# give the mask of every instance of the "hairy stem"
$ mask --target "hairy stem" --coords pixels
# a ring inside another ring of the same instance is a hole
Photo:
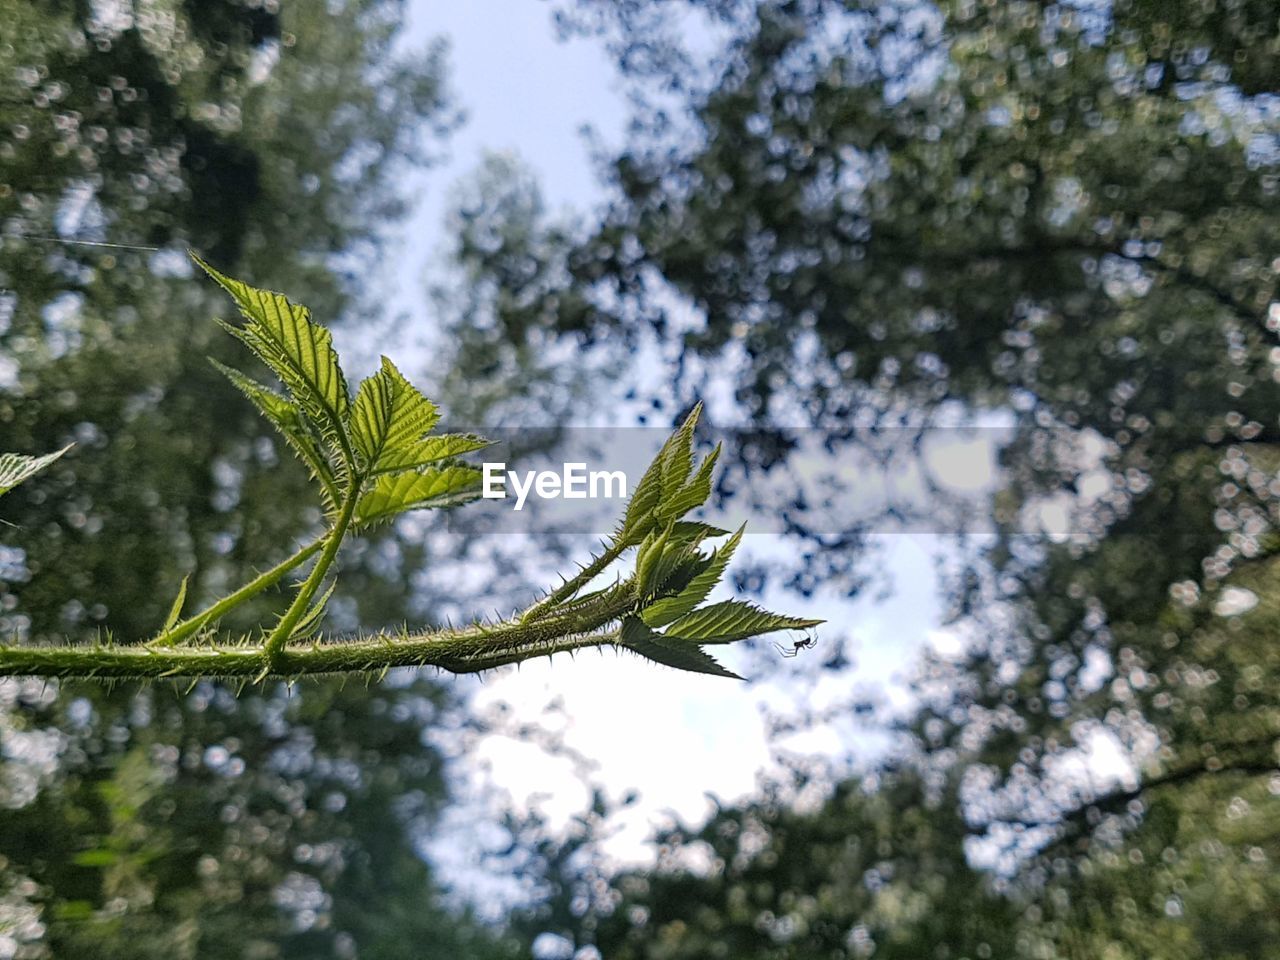
[[[233,646],[156,648],[152,646],[95,647],[84,645],[56,647],[17,647],[0,649],[0,676],[32,676],[107,679],[154,679],[172,677],[237,677],[249,680],[288,679],[317,674],[358,672],[378,673],[394,667],[433,666],[456,673],[476,672],[541,655],[618,643],[617,632],[601,632],[637,607],[632,581],[626,581],[580,610],[562,614],[550,613],[532,624],[515,620],[413,633],[382,633],[308,645],[284,643],[271,655],[266,644],[245,642]]]
[[[360,482],[353,482],[332,528],[324,542],[324,549],[308,577],[299,590],[292,603],[265,641],[264,653],[271,666],[282,651],[293,629],[306,612],[308,607],[334,560],[341,545],[351,521],[359,498]]]
[[[579,573],[541,600],[529,607],[521,618],[521,622],[532,622],[548,615],[561,603],[574,595],[622,554],[629,545],[623,541],[609,547],[598,557],[581,569]]]
[[[304,547],[282,562],[204,610],[182,621],[150,642],[151,647],[168,647],[180,643],[194,634],[205,624],[219,619],[236,607],[276,584],[288,573],[316,553],[325,544],[325,538],[321,537]]]

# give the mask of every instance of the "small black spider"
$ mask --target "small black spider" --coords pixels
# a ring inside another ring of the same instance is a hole
[[[799,640],[794,642],[792,648],[788,650],[778,643],[774,641],[773,645],[784,658],[792,658],[798,655],[801,650],[815,648],[818,639],[816,633],[812,635],[807,634]]]

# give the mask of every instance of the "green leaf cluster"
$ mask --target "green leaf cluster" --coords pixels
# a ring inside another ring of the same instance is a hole
[[[771,613],[746,602],[730,600],[700,607],[721,580],[746,530],[741,528],[730,536],[727,531],[684,517],[710,500],[714,467],[722,449],[718,446],[695,467],[693,449],[695,430],[702,410],[699,403],[666,442],[640,480],[622,520],[602,554],[548,599],[546,610],[570,601],[578,589],[631,546],[637,548],[633,588],[638,605],[634,612],[623,619],[617,643],[649,660],[687,671],[735,677],[702,649],[706,644],[725,644],[782,630],[810,628],[823,621]],[[698,548],[703,540],[729,536],[722,546],[706,554]]]
[[[281,380],[289,395],[282,395],[228,367],[213,361],[282,435],[321,485],[326,506],[336,515],[346,499],[356,503],[349,523],[354,527],[369,526],[389,520],[406,511],[458,505],[480,496],[480,471],[455,459],[489,444],[480,436],[453,434],[427,437],[440,418],[436,406],[411,385],[385,355],[378,371],[360,384],[353,401],[329,331],[312,319],[310,311],[281,294],[258,289],[228,277],[195,255],[193,260],[233,297],[242,314],[243,326],[222,322],[224,329],[243,342]]]

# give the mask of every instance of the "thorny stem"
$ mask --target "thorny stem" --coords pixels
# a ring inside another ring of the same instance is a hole
[[[324,549],[306,580],[302,585],[290,606],[265,641],[264,652],[270,667],[274,668],[278,666],[276,662],[290,636],[293,629],[306,612],[311,601],[337,555],[353,516],[359,498],[360,483],[353,483],[342,505],[339,515],[326,539]]]
[[[308,675],[350,672],[378,673],[397,666],[433,666],[456,673],[475,672],[558,652],[617,644],[618,633],[605,630],[637,607],[633,580],[628,580],[571,613],[549,613],[531,624],[516,618],[489,625],[482,624],[415,633],[381,633],[324,643],[289,646],[286,639],[273,654],[265,643],[245,642],[238,646],[157,648],[144,645],[97,647],[82,645],[55,647],[14,647],[0,649],[0,676],[72,677],[102,679],[155,679],[173,677],[237,677],[253,681],[271,678],[290,679]]]
[[[203,611],[183,620],[168,631],[155,638],[149,645],[153,647],[169,647],[180,643],[198,631],[203,625],[217,620],[236,607],[279,582],[285,575],[315,554],[326,542],[326,537],[320,537],[277,565]]]
[[[608,548],[598,557],[581,569],[579,573],[541,600],[532,605],[522,616],[520,622],[528,623],[549,615],[558,605],[575,594],[621,555],[630,544],[620,541]]]

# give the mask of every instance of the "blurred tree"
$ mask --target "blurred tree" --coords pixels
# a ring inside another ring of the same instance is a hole
[[[535,178],[513,155],[488,154],[474,172],[455,187],[445,232],[452,239],[447,250],[452,277],[431,287],[437,314],[445,319],[442,342],[432,345],[449,360],[439,366],[446,371],[434,393],[460,422],[472,424],[517,424],[523,427],[558,428],[575,419],[575,405],[585,403],[600,379],[617,367],[595,368],[556,341],[554,326],[560,320],[589,309],[583,294],[571,285],[566,262],[578,230],[550,216]]]
[[[581,847],[588,843],[599,820],[584,818],[569,842],[540,849],[548,870],[545,902],[521,917],[520,926],[537,935],[570,942],[575,950],[593,947],[608,960],[651,958],[918,957],[937,956],[943,944],[948,957],[1011,957],[1018,934],[1019,905],[997,894],[993,879],[967,865],[963,845],[964,825],[958,818],[955,797],[938,796],[911,770],[883,770],[862,782],[843,782],[818,809],[800,814],[791,809],[791,800],[773,788],[739,807],[721,808],[701,828],[671,827],[657,835],[657,865],[649,870],[628,870],[606,880],[582,871]]]
[[[385,223],[405,209],[397,184],[410,165],[426,163],[455,119],[444,90],[442,47],[402,57],[397,42],[404,6],[397,0],[320,3],[230,0],[111,4],[0,0],[0,447],[33,451],[75,439],[74,452],[46,484],[5,497],[4,511],[18,526],[0,525],[0,632],[33,641],[110,629],[119,640],[140,641],[158,628],[184,573],[193,572],[191,605],[285,556],[319,521],[298,464],[204,356],[234,348],[210,320],[227,306],[212,286],[192,280],[183,251],[189,245],[233,273],[279,289],[302,290],[325,323],[367,319]],[[423,740],[424,725],[442,726],[443,694],[421,680],[343,689],[328,684],[238,697],[216,685],[188,689],[0,684],[3,767],[0,790],[0,955],[170,957],[487,957],[507,954],[488,930],[444,906],[442,881],[421,861],[417,845],[446,797],[441,750]],[[389,536],[364,542],[330,611],[339,628],[395,624],[411,609],[411,574],[422,564],[426,547]]]
[[[872,424],[945,412],[1009,411],[1016,422],[994,515],[1001,534],[954,573],[955,625],[968,653],[929,665],[912,731],[923,769],[948,783],[966,826],[946,831],[945,846],[990,858],[1035,902],[1018,955],[1251,957],[1276,931],[1262,905],[1273,900],[1280,695],[1274,555],[1280,518],[1280,373],[1277,368],[1280,133],[1275,66],[1280,34],[1273,4],[856,3],[803,0],[604,4],[583,0],[565,22],[606,32],[625,72],[642,88],[632,141],[611,165],[616,198],[605,224],[569,258],[574,281],[593,306],[559,320],[559,329],[583,340],[632,328],[636,315],[704,363],[681,363],[686,395],[729,374],[742,412],[764,426],[801,415],[849,449]],[[662,956],[685,898],[648,921],[635,955]],[[829,879],[817,853],[800,876],[766,872],[770,882],[798,897]],[[1045,504],[1065,508],[1069,537],[1036,537]],[[709,67],[692,52],[707,36],[728,38]],[[508,328],[525,331],[539,314],[534,304]],[[1118,760],[1106,773],[1091,759],[1111,749]],[[771,956],[810,955],[781,945]],[[930,909],[950,909],[950,889]]]
[[[238,698],[226,688],[202,682],[181,696],[160,686],[113,698],[102,709],[87,697],[55,696],[40,683],[13,683],[4,687],[7,708],[3,846],[8,886],[0,901],[10,918],[39,917],[38,922],[0,930],[0,942],[21,943],[18,956],[171,957],[512,957],[509,946],[464,914],[445,907],[442,886],[409,839],[428,830],[445,798],[443,757],[427,743],[424,727],[445,724],[446,699],[434,684],[386,683],[377,690],[310,686],[302,697],[281,688],[268,695]]]

